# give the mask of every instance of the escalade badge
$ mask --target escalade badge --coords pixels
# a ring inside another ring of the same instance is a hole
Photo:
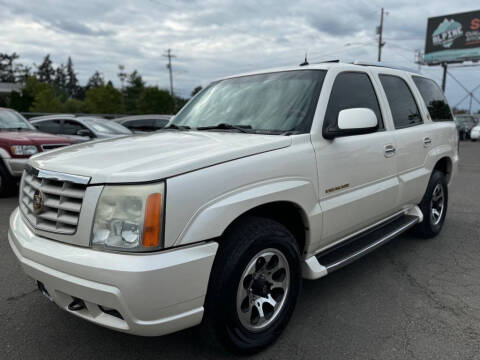
[[[33,196],[33,202],[32,200],[33,209],[35,214],[40,214],[44,209],[44,195],[42,191],[38,190],[36,190]]]

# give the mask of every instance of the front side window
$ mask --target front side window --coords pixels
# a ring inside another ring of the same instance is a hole
[[[54,134],[59,134],[61,130],[61,120],[57,119],[58,120],[47,120],[38,122],[34,124],[37,129],[43,132]]]
[[[444,95],[438,85],[432,80],[425,78],[417,76],[413,76],[413,79],[426,105],[429,112],[430,116],[433,121],[452,121],[453,117],[447,102]]]
[[[179,126],[188,126],[192,128],[210,127],[222,124],[241,126],[250,129],[254,132],[276,132],[280,133],[293,131],[298,132],[306,132],[310,131],[312,120],[326,71],[322,70],[296,70],[264,74],[250,75],[222,80],[212,84],[196,96],[174,119],[172,124]]]
[[[423,123],[417,104],[409,87],[403,79],[397,76],[391,75],[380,75],[380,80],[386,94],[391,111],[395,128],[398,129],[418,125]]]
[[[78,131],[81,130],[88,130],[88,129],[76,121],[72,120],[65,120],[63,125],[63,129],[62,133],[68,135],[77,135]]]
[[[342,72],[335,79],[326,111],[324,123],[323,125],[324,129],[329,128],[337,128],[338,115],[341,110],[356,108],[367,108],[372,110],[375,114],[378,120],[380,130],[384,129],[380,108],[374,88],[367,74],[362,72]]]

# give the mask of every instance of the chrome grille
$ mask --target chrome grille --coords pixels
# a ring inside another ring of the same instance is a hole
[[[34,228],[41,230],[63,234],[71,234],[75,233],[78,223],[84,195],[86,188],[86,183],[81,184],[68,181],[62,180],[55,176],[41,176],[38,171],[32,168],[26,168],[22,177],[19,202],[22,212]],[[35,194],[42,197],[42,205],[40,209],[34,207],[34,198]],[[64,177],[68,178],[68,174]]]

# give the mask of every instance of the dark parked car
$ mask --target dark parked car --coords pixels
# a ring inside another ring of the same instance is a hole
[[[0,196],[4,196],[12,193],[15,188],[16,183],[22,174],[25,165],[31,155],[75,143],[72,139],[43,133],[34,128],[24,117],[14,110],[4,108],[0,108]]]
[[[466,114],[461,114],[463,115],[456,115],[455,117],[455,121],[459,135],[460,140],[465,140],[470,138],[470,133],[474,126],[475,127],[478,123],[478,121],[474,116]]]
[[[134,116],[130,116],[114,119],[114,121],[128,128],[134,132],[147,132],[156,131],[161,129],[167,125],[170,120],[172,116],[170,115],[136,115]]]
[[[132,134],[132,132],[124,126],[113,121],[94,117],[82,116],[77,117],[73,115],[49,115],[30,119],[30,122],[41,131],[53,134],[57,134],[70,137],[78,141],[88,141],[94,139],[110,138]]]

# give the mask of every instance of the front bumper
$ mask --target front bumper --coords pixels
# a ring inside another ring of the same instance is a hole
[[[476,140],[480,139],[480,131],[472,131],[470,134],[470,138],[474,140]]]
[[[27,158],[5,158],[4,160],[3,158],[6,167],[9,173],[14,177],[21,177],[22,174],[25,166],[27,163],[29,159]]]
[[[123,254],[98,251],[62,243],[37,236],[29,230],[17,208],[10,217],[10,227],[8,235],[10,246],[27,274],[43,284],[51,298],[58,306],[67,311],[97,324],[116,330],[143,336],[157,336],[167,334],[199,324],[203,316],[203,306],[208,284],[210,272],[218,246],[215,241],[151,254]],[[81,299],[87,307],[78,311],[71,311],[67,307],[75,298]],[[112,310],[116,310],[121,316],[112,315]]]

